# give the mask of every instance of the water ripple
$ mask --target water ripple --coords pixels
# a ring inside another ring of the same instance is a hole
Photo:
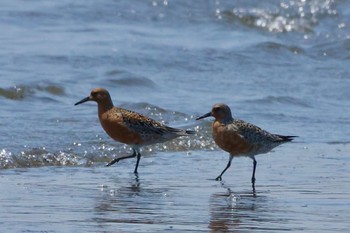
[[[247,27],[261,29],[271,32],[278,33],[292,32],[293,31],[305,33],[313,33],[320,20],[326,17],[334,17],[338,15],[338,13],[335,7],[335,1],[325,0],[306,1],[300,0],[293,0],[288,2],[284,1],[279,4],[274,4],[273,2],[267,3],[263,2],[263,6],[250,6],[248,3],[237,6],[230,10],[225,9],[221,10],[217,9],[217,17],[226,19],[233,22],[237,22]]]
[[[5,99],[18,100],[22,100],[26,98],[34,96],[37,93],[44,93],[55,96],[63,96],[65,93],[64,89],[62,86],[54,84],[47,84],[43,85],[39,84],[40,85],[18,85],[8,88],[1,88],[0,86],[0,96],[7,98]]]
[[[245,101],[251,103],[264,104],[272,104],[276,103],[285,104],[303,107],[307,108],[311,108],[312,106],[308,103],[303,100],[289,96],[267,96],[262,98],[251,100],[250,100]]]
[[[269,41],[267,42],[263,42],[258,44],[254,46],[256,50],[257,49],[264,50],[272,54],[273,53],[274,55],[277,51],[284,50],[288,51],[294,54],[304,54],[305,52],[305,51],[302,47],[294,45],[287,45],[275,42]]]
[[[118,70],[113,70],[106,73],[106,76],[110,77],[112,77],[106,81],[110,83],[113,85],[118,84],[118,85],[127,86],[135,86],[148,87],[152,88],[156,86],[156,85],[151,79],[141,76],[127,72]]]

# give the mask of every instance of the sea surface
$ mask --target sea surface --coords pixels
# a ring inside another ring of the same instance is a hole
[[[348,232],[350,226],[350,0],[237,0],[233,1],[213,0],[112,1],[108,0],[14,0],[0,1],[0,232],[248,232]],[[109,90],[115,105],[139,112],[173,127],[196,130],[198,134],[143,148],[138,177],[133,174],[136,159],[124,160],[110,167],[104,166],[111,159],[131,153],[130,147],[114,141],[105,134],[98,121],[96,102],[73,106],[76,102],[87,96],[93,87],[103,87]],[[270,153],[257,156],[256,191],[252,190],[250,182],[253,163],[249,158],[236,158],[221,182],[213,180],[227,164],[228,154],[217,147],[211,137],[211,119],[198,121],[194,118],[210,111],[212,105],[219,102],[226,103],[231,107],[234,117],[251,122],[273,133],[299,136],[294,142],[282,145]]]

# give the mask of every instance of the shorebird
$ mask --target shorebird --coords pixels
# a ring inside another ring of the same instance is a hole
[[[160,123],[139,113],[114,106],[109,93],[105,88],[96,88],[91,91],[91,95],[74,104],[78,105],[88,101],[95,101],[98,105],[98,116],[103,129],[113,139],[117,141],[132,146],[133,154],[122,157],[116,158],[109,162],[106,166],[110,166],[122,160],[130,158],[137,157],[136,165],[134,171],[135,174],[139,173],[137,172],[141,156],[140,147],[157,143],[159,143],[174,139],[181,136],[185,136],[196,133],[194,131],[178,129],[167,126]]]
[[[253,171],[251,180],[253,189],[255,191],[255,174],[257,163],[255,157],[256,155],[266,153],[270,151],[281,144],[292,141],[295,136],[286,136],[270,133],[250,123],[237,119],[233,119],[230,108],[225,104],[215,104],[210,112],[195,119],[198,120],[208,117],[214,117],[215,119],[212,125],[212,135],[215,142],[220,148],[229,153],[229,160],[225,168],[216,179],[217,180],[222,181],[222,176],[231,165],[231,162],[234,157],[247,156],[253,160]]]

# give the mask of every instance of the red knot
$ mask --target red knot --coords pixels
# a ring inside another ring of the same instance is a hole
[[[113,106],[113,103],[109,93],[106,89],[100,88],[96,88],[91,91],[91,95],[74,104],[77,105],[89,101],[95,101],[98,105],[98,115],[101,124],[106,133],[113,139],[117,141],[131,146],[134,152],[130,155],[116,158],[109,162],[106,166],[110,166],[122,160],[135,157],[137,158],[136,164],[134,172],[136,175],[141,156],[140,151],[140,147],[157,143],[159,143],[174,139],[181,136],[185,136],[196,133],[194,131],[172,128],[136,112]]]
[[[250,157],[253,161],[253,171],[251,180],[253,189],[255,191],[255,174],[257,163],[255,155],[266,153],[270,151],[274,148],[284,143],[292,141],[295,136],[286,136],[270,133],[254,125],[239,119],[233,119],[230,108],[225,104],[215,104],[210,112],[196,119],[197,120],[209,117],[214,117],[215,119],[212,125],[212,135],[214,140],[219,147],[230,154],[228,163],[225,168],[215,180],[222,180],[222,176],[229,167],[230,167],[232,159],[239,156],[245,156]]]

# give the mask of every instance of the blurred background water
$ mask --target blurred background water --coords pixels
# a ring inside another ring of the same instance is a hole
[[[0,232],[197,232],[303,231],[316,232],[344,232],[350,228],[350,169],[349,110],[350,88],[350,2],[338,0],[314,0],[224,1],[216,0],[198,1],[131,1],[13,0],[0,3],[0,122]],[[143,148],[144,157],[141,161],[138,178],[133,175],[134,160],[123,161],[108,169],[103,165],[111,159],[131,152],[129,147],[113,141],[104,133],[98,121],[95,103],[78,106],[72,105],[89,94],[93,87],[105,87],[110,91],[114,104],[142,113],[171,126],[196,129],[197,135]],[[300,136],[295,142],[278,147],[274,153],[258,156],[256,194],[250,189],[251,159],[235,159],[221,183],[213,180],[226,164],[228,155],[212,143],[210,121],[195,122],[195,117],[208,112],[213,104],[223,101],[232,108],[234,116],[256,124],[273,133]]]

